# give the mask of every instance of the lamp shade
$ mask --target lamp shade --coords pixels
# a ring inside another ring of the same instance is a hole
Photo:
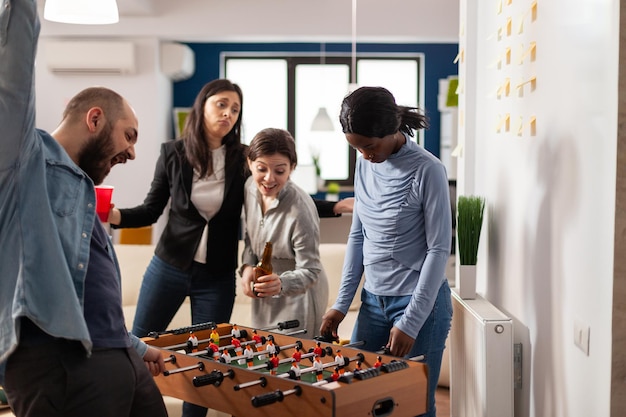
[[[119,13],[116,0],[46,0],[44,10],[44,18],[50,21],[62,23],[79,24],[111,24],[119,22]]]
[[[311,131],[333,131],[334,127],[331,119],[325,107],[320,107],[317,114],[314,119],[311,126]]]

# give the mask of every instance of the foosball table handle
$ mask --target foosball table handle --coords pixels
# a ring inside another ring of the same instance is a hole
[[[229,370],[224,373],[220,371],[215,370],[210,373],[203,375],[193,377],[192,382],[195,387],[199,387],[209,385],[219,386],[224,381],[224,377],[233,378],[234,376],[234,370]]]
[[[256,396],[251,399],[253,407],[259,407],[272,404],[276,402],[280,402],[283,401],[284,397],[288,395],[295,394],[298,396],[302,394],[302,389],[300,386],[296,386],[291,390],[284,391],[277,390],[269,393]]]

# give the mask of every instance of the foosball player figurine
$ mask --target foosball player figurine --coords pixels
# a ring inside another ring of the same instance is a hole
[[[221,355],[220,362],[224,363],[229,364],[231,363],[232,357],[228,349],[224,349]]]
[[[332,372],[331,377],[332,381],[337,381],[340,377],[340,369],[337,365],[336,367],[335,365],[333,373]]]
[[[247,367],[250,368],[254,365],[254,352],[252,349],[251,345],[247,344],[245,348],[243,354],[245,356],[247,364]]]
[[[321,381],[323,378],[323,364],[321,361],[321,357],[319,356],[315,356],[315,358],[313,362],[313,368],[314,366],[317,381]]]
[[[210,340],[211,338],[215,344],[219,345],[220,340],[220,336],[218,332],[217,331],[215,326],[213,326],[212,329],[210,336]]]
[[[300,363],[302,354],[299,346],[295,346],[295,350],[293,354],[292,355],[293,362],[297,365]]]
[[[316,357],[321,357],[323,354],[323,350],[321,347],[321,342],[318,341],[316,344],[316,346],[313,350],[313,353],[314,351]]]
[[[345,367],[346,363],[345,359],[342,354],[340,349],[339,348],[336,352],[335,361],[337,364],[339,373],[341,374],[345,373]]]
[[[277,369],[279,365],[279,361],[278,354],[275,352],[270,355],[269,363],[270,361],[270,375],[276,375],[277,373]]]
[[[238,339],[234,336],[232,336],[231,341],[231,345],[233,345],[236,357],[237,356],[241,356],[242,354],[242,349],[240,340]],[[245,359],[239,359],[238,362],[241,366],[242,365],[246,363]]]
[[[298,363],[297,362],[293,362],[290,369],[290,377],[291,379],[300,380],[301,378],[301,370]]]
[[[233,326],[231,330],[231,335],[235,338],[240,338],[241,336],[241,332],[237,325],[238,324],[233,324]]]
[[[255,343],[255,347],[257,351],[261,351],[262,349],[263,339],[264,338],[259,335],[258,336],[257,329],[253,330],[253,334],[252,339],[253,339]],[[257,356],[259,360],[264,360],[266,355],[262,354]]]
[[[355,374],[361,371],[362,371],[362,364],[361,360],[357,360],[355,364],[354,374],[355,372]]]
[[[207,351],[211,353],[214,360],[219,361],[220,355],[219,350],[219,346],[211,339],[207,348]]]
[[[377,368],[381,367],[382,365],[382,360],[381,356],[377,356],[376,362],[374,363],[374,367]]]
[[[194,331],[190,331],[190,333],[189,337],[187,341],[187,345],[189,352],[197,352],[199,343],[197,338],[193,332]]]
[[[271,354],[277,353],[277,349],[275,344],[274,343],[274,339],[272,335],[271,334],[268,338],[268,342],[265,349],[266,349],[270,357],[273,355]]]

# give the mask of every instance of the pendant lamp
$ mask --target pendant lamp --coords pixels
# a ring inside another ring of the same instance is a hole
[[[331,119],[327,111],[326,107],[322,106],[319,109],[317,114],[313,120],[311,127],[311,131],[333,131],[334,127]],[[320,63],[320,67],[323,75],[325,63],[325,44],[321,43]],[[323,96],[324,85],[325,81],[324,77],[322,75],[322,86],[320,90]]]
[[[119,13],[116,0],[46,0],[44,8],[44,18],[50,21],[62,23],[79,24],[111,24],[119,22]]]
[[[320,107],[317,114],[314,119],[311,126],[311,131],[333,131],[334,127],[329,115],[325,107]]]

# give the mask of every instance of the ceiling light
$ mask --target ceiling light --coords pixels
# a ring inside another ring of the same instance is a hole
[[[325,107],[320,107],[317,114],[314,119],[311,126],[311,131],[333,131],[334,127],[331,119]]]
[[[44,18],[50,21],[62,23],[79,24],[111,24],[119,22],[119,14],[116,0],[46,0],[44,8]]]

